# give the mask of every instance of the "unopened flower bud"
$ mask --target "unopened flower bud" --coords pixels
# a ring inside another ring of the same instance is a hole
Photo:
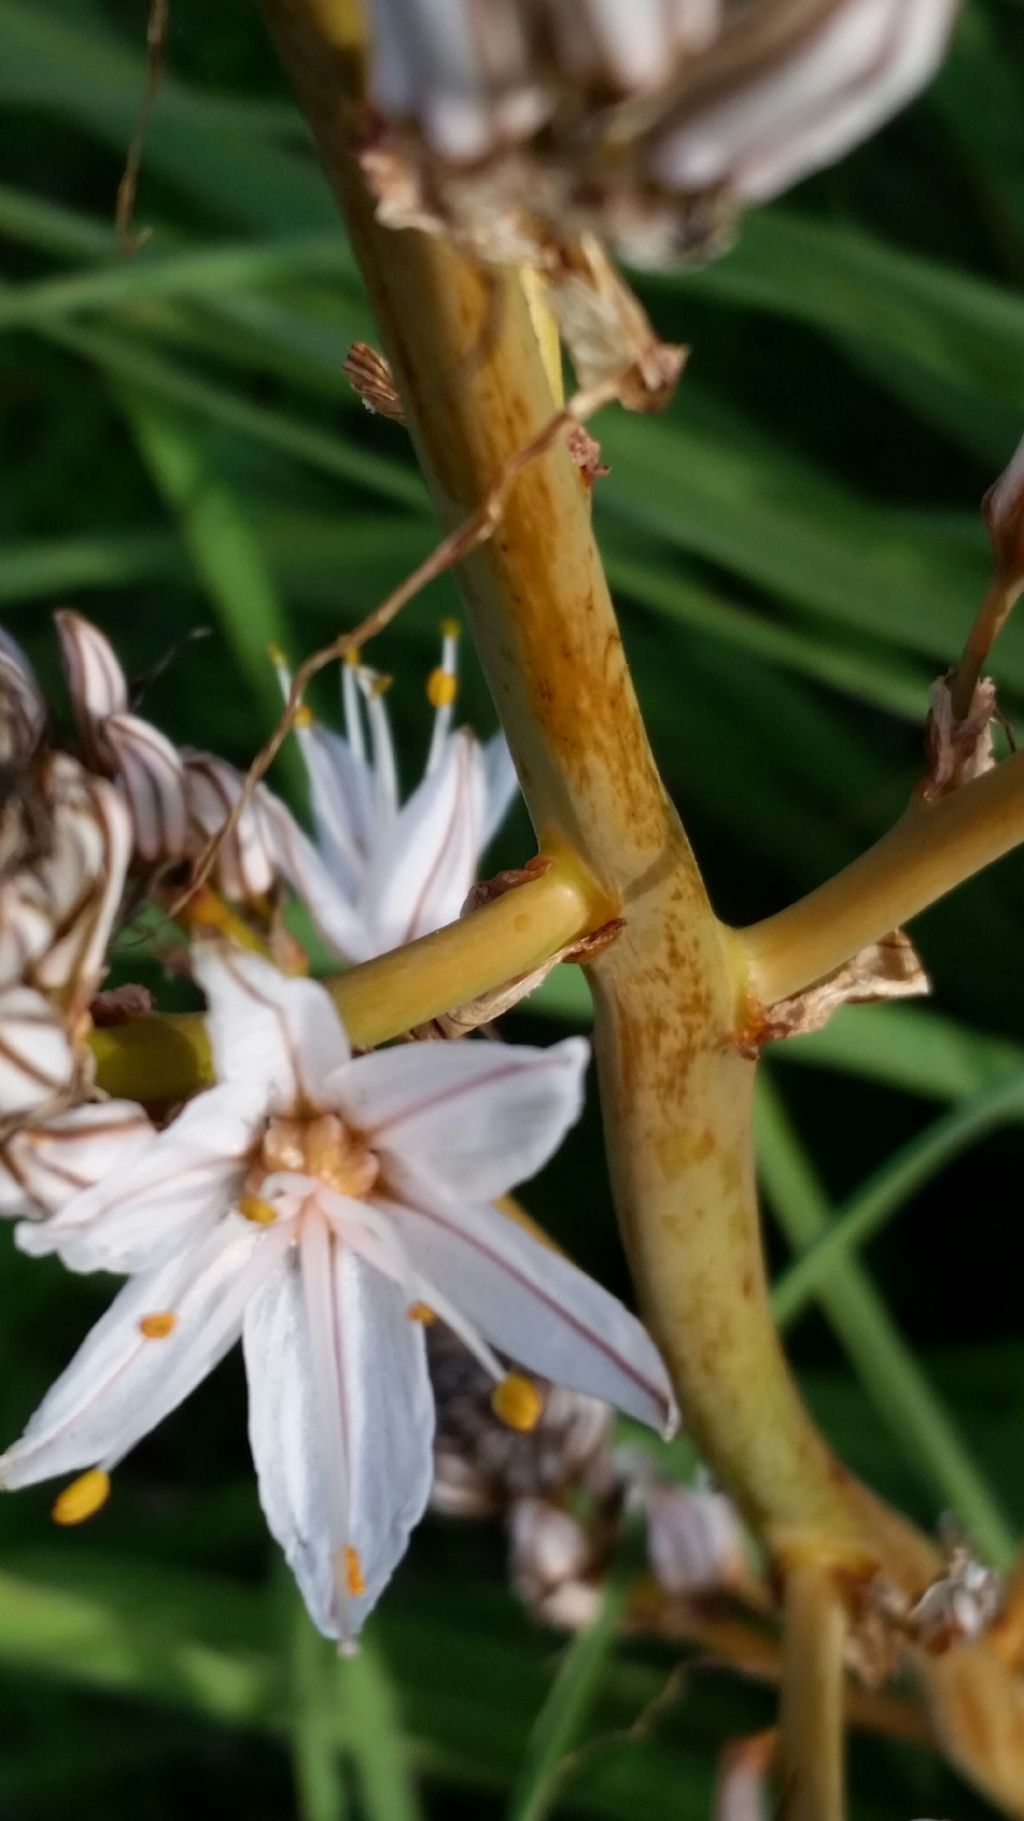
[[[0,769],[0,777],[6,772],[13,779],[30,761],[39,746],[47,719],[46,706],[28,661],[14,640],[0,630]],[[11,787],[9,783],[3,786],[5,791]]]

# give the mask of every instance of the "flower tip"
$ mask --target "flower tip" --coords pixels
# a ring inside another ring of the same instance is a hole
[[[81,1475],[62,1490],[51,1507],[51,1515],[54,1522],[62,1526],[75,1526],[91,1518],[108,1500],[111,1488],[110,1475],[104,1470],[95,1466]]]
[[[294,727],[300,730],[309,728],[314,724],[315,718],[313,711],[309,706],[303,703],[296,709],[294,717]]]
[[[495,1387],[490,1398],[494,1412],[506,1426],[519,1433],[529,1433],[536,1428],[543,1411],[544,1403],[542,1394],[531,1380],[518,1373],[509,1372]]]
[[[456,698],[458,685],[456,676],[439,665],[429,674],[426,691],[428,700],[431,707],[438,709],[451,706]]]
[[[672,1394],[668,1393],[665,1419],[661,1431],[661,1439],[667,1442],[673,1440],[683,1427],[681,1413]]]
[[[287,658],[281,646],[275,642],[271,641],[266,645],[266,654],[271,664],[278,668],[287,668]]]
[[[440,631],[443,638],[448,639],[459,639],[461,635],[461,624],[455,617],[445,617],[440,624]]]

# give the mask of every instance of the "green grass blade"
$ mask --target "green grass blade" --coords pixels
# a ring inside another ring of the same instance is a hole
[[[423,487],[411,470],[369,451],[355,448],[338,437],[312,428],[281,413],[251,404],[226,388],[200,378],[155,355],[146,347],[123,335],[46,324],[39,333],[95,363],[105,372],[173,405],[188,409],[228,430],[393,501],[425,511]]]
[[[774,1044],[769,1051],[769,1067],[793,1064],[824,1068],[873,1080],[901,1090],[943,1101],[960,1100],[1024,1067],[1024,1048],[1004,1038],[971,1028],[928,1007],[882,1004],[842,1007],[824,1029],[811,1035]]]
[[[397,1697],[385,1659],[375,1641],[363,1639],[355,1657],[338,1659],[335,1687],[350,1719],[351,1756],[360,1795],[360,1813],[364,1821],[423,1821],[422,1810],[407,1751],[400,1719]]]
[[[865,1388],[907,1456],[914,1460],[926,1484],[966,1527],[978,1546],[997,1564],[1006,1565],[1014,1558],[1017,1546],[1015,1530],[971,1458],[953,1422],[894,1325],[870,1278],[856,1261],[841,1257],[817,1294],[820,1303]],[[778,1223],[795,1249],[803,1250],[814,1244],[829,1228],[831,1216],[824,1193],[774,1088],[762,1079],[756,1116],[761,1176]]]
[[[1024,1078],[1019,1075],[985,1089],[974,1099],[945,1115],[893,1156],[837,1212],[828,1230],[782,1275],[773,1288],[771,1304],[781,1327],[795,1320],[809,1302],[902,1205],[962,1151],[1007,1121],[1024,1119]]]
[[[506,1821],[543,1821],[561,1795],[567,1758],[576,1746],[614,1647],[620,1620],[629,1589],[629,1576],[622,1568],[607,1580],[599,1609],[591,1624],[579,1633],[567,1647],[546,1700],[532,1728],[521,1770],[507,1809]]]
[[[296,1608],[291,1660],[291,1704],[290,1727],[292,1763],[300,1821],[342,1821],[349,1809],[332,1709],[337,1688],[337,1657],[335,1647],[316,1631],[303,1604]]]
[[[259,720],[268,735],[281,714],[281,693],[267,655],[268,644],[287,644],[287,619],[238,498],[204,452],[193,421],[125,389],[118,389],[119,401],[155,483],[180,524],[182,536],[238,664],[241,682],[260,706]],[[295,766],[294,754],[281,754],[284,762]]]

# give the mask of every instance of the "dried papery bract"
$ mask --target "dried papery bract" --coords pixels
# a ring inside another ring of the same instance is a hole
[[[370,97],[391,130],[371,145],[367,169],[389,221],[449,232],[478,257],[551,267],[551,243],[566,246],[594,231],[638,263],[656,265],[717,255],[729,245],[738,208],[765,200],[836,159],[879,127],[927,83],[943,59],[955,12],[955,0],[753,0],[743,7],[706,0],[636,0],[626,9],[616,0],[590,0],[569,9],[559,0],[500,0],[485,10],[457,2],[440,13],[426,0],[398,9],[394,0],[371,0]]]

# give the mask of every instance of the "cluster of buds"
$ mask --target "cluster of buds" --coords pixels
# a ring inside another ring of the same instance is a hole
[[[83,1039],[88,1030],[88,1007],[104,975],[106,950],[116,921],[131,852],[130,821],[119,793],[70,754],[50,747],[48,711],[32,672],[14,642],[4,637],[0,650],[0,1094],[0,1145],[18,1122],[42,1109],[57,1108],[75,1093],[84,1067]]]
[[[585,1628],[599,1611],[603,1589],[624,1539],[624,1526],[637,1523],[644,1533],[648,1570],[662,1598],[677,1607],[719,1598],[760,1601],[747,1542],[732,1502],[702,1479],[692,1487],[668,1476],[645,1449],[616,1445],[613,1415],[606,1404],[561,1386],[543,1386],[543,1411],[527,1433],[516,1433],[495,1419],[487,1375],[443,1327],[428,1333],[430,1367],[437,1408],[433,1505],[441,1514],[460,1519],[500,1519],[508,1529],[510,1582],[523,1603],[540,1621],[569,1631]]]
[[[264,785],[249,793],[242,772],[213,754],[180,747],[136,711],[124,672],[107,638],[80,614],[62,611],[56,620],[77,739],[75,754],[57,744],[53,720],[28,662],[12,639],[0,634],[0,986],[4,1031],[0,1046],[0,1143],[5,1157],[19,1122],[80,1102],[89,1092],[89,1018],[118,926],[145,902],[170,910],[187,931],[210,924],[291,964],[296,952],[279,916],[288,889],[305,903],[327,946],[345,960],[363,960],[455,919],[476,877],[480,853],[509,807],[516,781],[502,736],[482,747],[468,729],[451,727],[457,690],[455,627],[445,626],[440,663],[428,683],[435,719],[425,778],[402,806],[381,677],[356,662],[343,670],[344,738],[300,714],[299,741],[308,763],[316,841],[311,841],[282,802]],[[209,889],[192,891],[199,862],[208,870]]]
[[[570,7],[562,0],[456,0],[371,0],[370,94],[375,116],[366,133],[362,160],[385,222],[449,235],[472,256],[495,263],[533,266],[550,280],[552,301],[584,390],[607,381],[617,362],[624,375],[624,402],[646,409],[662,402],[679,372],[679,351],[660,348],[626,288],[616,281],[599,249],[606,242],[635,264],[654,267],[706,259],[726,250],[742,209],[767,200],[851,150],[909,101],[933,76],[947,47],[957,0],[632,0],[584,0]]]

